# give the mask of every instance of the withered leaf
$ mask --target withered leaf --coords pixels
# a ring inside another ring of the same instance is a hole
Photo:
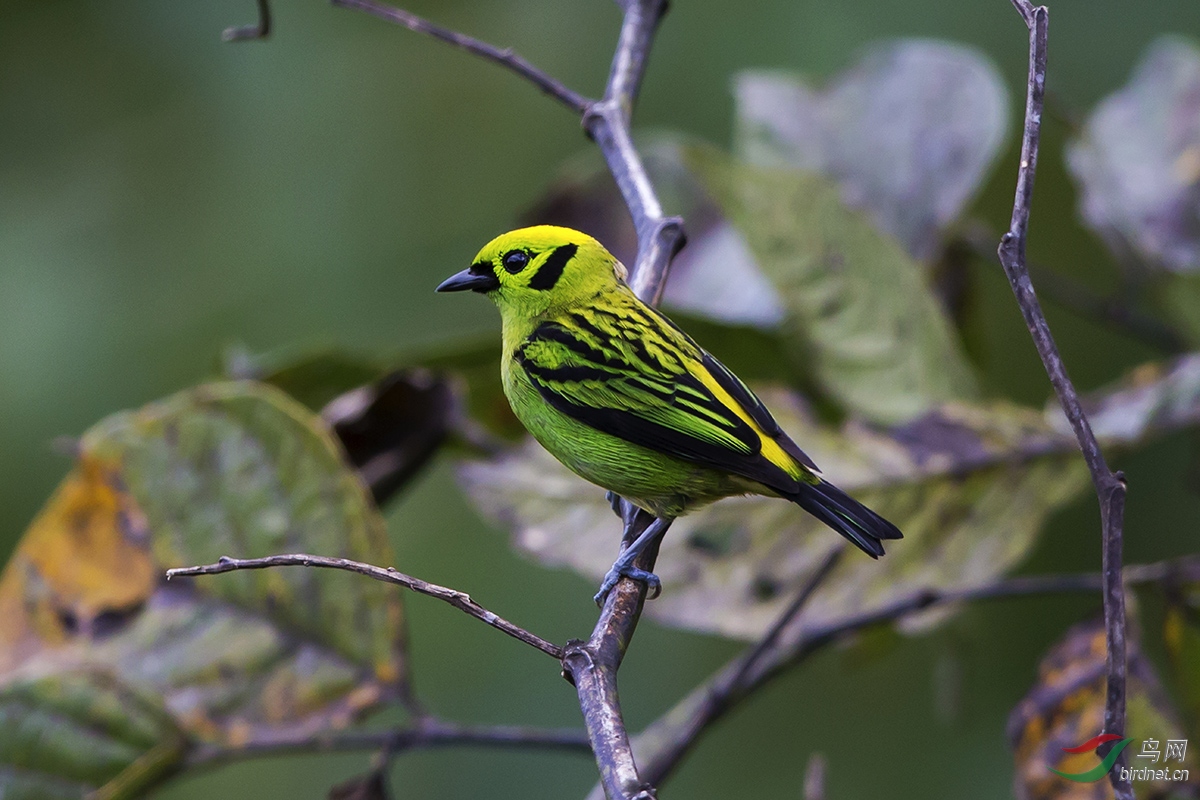
[[[405,673],[402,606],[397,592],[381,584],[326,570],[285,569],[233,574],[166,584],[159,578],[167,567],[211,562],[223,555],[250,557],[282,552],[311,552],[384,564],[392,560],[382,517],[324,421],[278,390],[252,381],[204,385],[133,412],[118,414],[99,423],[82,437],[78,465],[33,525],[0,579],[0,690],[81,670],[116,674],[130,691],[156,698],[184,737],[233,747],[296,737],[345,725],[383,699],[402,690]],[[85,757],[66,726],[39,738],[22,757],[40,759],[48,752],[61,764]],[[0,789],[7,791],[9,777],[0,769]]]

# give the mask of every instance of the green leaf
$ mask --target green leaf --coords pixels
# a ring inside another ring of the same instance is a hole
[[[345,463],[343,451],[323,421],[275,388],[246,381],[200,386],[134,412],[113,415],[88,431],[81,440],[77,467],[26,534],[0,580],[0,676],[0,687],[12,687],[12,676],[35,665],[56,669],[78,664],[111,671],[139,692],[157,695],[186,736],[230,747],[290,738],[345,725],[382,700],[401,692],[406,676],[401,598],[391,587],[345,573],[295,568],[265,570],[162,583],[165,568],[216,561],[220,556],[251,557],[283,552],[309,552],[383,564],[393,561],[384,523],[359,476]],[[65,745],[54,729],[33,746],[50,752]]]
[[[817,424],[794,394],[770,389],[759,392],[782,426],[820,466],[828,479],[900,526],[905,538],[888,544],[888,553],[877,562],[850,551],[806,606],[802,624],[807,631],[928,587],[959,588],[985,584],[1017,565],[1033,545],[1047,515],[1077,495],[1086,484],[1086,471],[1072,440],[1053,431],[1040,413],[999,403],[986,406],[946,405],[914,422],[885,433],[851,422],[837,429]],[[676,520],[664,541],[656,570],[664,585],[663,595],[647,606],[647,613],[669,624],[746,639],[759,638],[841,538],[797,507],[774,497],[730,498]],[[621,527],[598,489],[568,472],[537,444],[530,442],[503,457],[463,464],[460,477],[474,502],[486,515],[513,528],[515,544],[549,565],[567,565],[598,580],[616,556]]]
[[[956,334],[938,300],[933,296],[921,268],[892,240],[878,232],[866,219],[842,206],[838,190],[816,174],[784,169],[768,169],[736,163],[710,148],[692,148],[688,162],[746,240],[757,261],[782,298],[785,308],[784,334],[791,340],[794,351],[811,358],[813,371],[822,387],[848,410],[873,421],[892,424],[911,420],[944,401],[970,398],[976,394],[975,381]]]
[[[1131,255],[1146,266],[1179,273],[1200,271],[1200,50],[1192,40],[1167,35],[1153,42],[1124,88],[1104,99],[1087,120],[1080,137],[1068,146],[1068,166],[1081,188],[1081,213],[1087,224],[1103,237],[1123,262]]]
[[[1006,136],[1009,99],[1004,83],[989,60],[973,48],[935,40],[899,39],[874,45],[823,90],[813,90],[802,76],[781,72],[747,71],[736,76],[735,152],[744,162],[765,167],[799,168],[822,174],[836,182],[846,205],[865,211],[879,229],[897,239],[914,258],[927,262],[936,255],[943,233],[959,216],[986,177]]]
[[[136,797],[178,763],[183,754],[186,740],[158,698],[149,693],[134,691],[103,671],[69,671],[36,677],[24,676],[11,679],[0,687],[0,723],[5,733],[0,738],[0,796],[7,798],[79,798],[86,794],[96,800]]]

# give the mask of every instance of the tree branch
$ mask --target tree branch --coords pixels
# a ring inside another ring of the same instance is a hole
[[[176,577],[210,575],[245,569],[260,569],[284,566],[316,567],[351,571],[387,583],[399,585],[418,593],[439,599],[477,619],[557,659],[563,658],[563,649],[504,619],[475,602],[469,594],[411,577],[391,567],[385,568],[346,559],[303,554],[284,554],[258,558],[242,559],[222,557],[214,564],[168,569],[166,575],[168,580]]]
[[[867,628],[896,621],[931,608],[979,601],[1040,595],[1100,591],[1107,581],[1104,573],[1018,576],[974,588],[955,590],[928,588],[898,598],[880,608],[846,617],[830,624],[800,633],[793,630],[788,634],[790,614],[784,613],[772,628],[780,630],[776,645],[764,652],[758,643],[732,660],[649,726],[635,740],[645,780],[661,783],[690,751],[702,733],[737,704],[781,674],[797,666],[825,647],[843,640]],[[1132,585],[1155,584],[1169,586],[1184,581],[1200,580],[1200,557],[1192,556],[1150,564],[1131,566],[1124,570],[1125,580]]]
[[[371,0],[330,0],[334,6],[359,10],[383,20],[404,26],[415,32],[435,38],[498,64],[522,77],[571,110],[581,115],[585,113],[593,101],[570,89],[533,65],[509,48],[500,48],[470,36],[437,25],[407,11]]]
[[[1053,339],[1033,287],[1026,264],[1026,240],[1037,160],[1046,81],[1048,10],[1043,6],[1034,7],[1029,0],[1010,0],[1021,15],[1029,31],[1029,74],[1020,164],[1009,232],[1004,235],[997,252],[1047,373],[1086,460],[1100,504],[1102,531],[1103,598],[1107,645],[1107,690],[1104,731],[1123,735],[1125,728],[1126,649],[1125,638],[1125,611],[1121,569],[1126,486],[1123,474],[1111,472],[1097,443]],[[1113,769],[1109,774],[1117,800],[1133,800],[1130,782],[1120,780],[1121,769]],[[1122,753],[1117,766],[1125,766],[1128,758]]]
[[[455,746],[483,746],[509,748],[561,749],[569,751],[590,752],[588,738],[582,730],[541,728],[521,726],[493,726],[458,724],[430,718],[424,719],[412,726],[380,731],[334,732],[299,738],[261,741],[238,747],[209,744],[196,747],[185,759],[185,767],[211,767],[241,759],[304,753],[324,753],[379,750],[392,755],[411,750]]]
[[[600,149],[630,211],[638,236],[638,255],[629,277],[629,286],[645,301],[655,306],[660,300],[671,260],[685,241],[682,219],[665,216],[647,172],[631,137],[630,122],[657,27],[667,7],[666,0],[621,0],[624,16],[603,99],[595,102],[571,90],[511,51],[436,25],[406,11],[372,0],[332,0],[334,5],[359,10],[451,44],[509,69],[580,115],[583,127]],[[602,781],[610,800],[651,800],[655,790],[639,778],[618,700],[616,672],[636,628],[645,599],[646,586],[624,578],[610,592],[589,640],[571,642],[562,650],[479,607],[467,595],[370,565],[303,555],[244,560],[224,559],[217,564],[171,571],[169,575],[211,574],[230,570],[296,564],[347,569],[440,598],[511,635],[561,659],[565,676],[575,685]],[[649,516],[622,500],[626,544],[650,522]],[[658,551],[654,546],[643,553],[634,566],[651,571]]]

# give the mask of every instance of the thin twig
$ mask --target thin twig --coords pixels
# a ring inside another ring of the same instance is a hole
[[[1126,674],[1125,611],[1121,569],[1126,486],[1123,474],[1110,471],[1067,373],[1036,296],[1026,265],[1026,244],[1031,200],[1038,155],[1046,76],[1048,12],[1044,6],[1035,7],[1027,0],[1011,0],[1028,27],[1030,60],[1020,165],[1009,232],[1002,239],[997,251],[1033,340],[1064,412],[1076,436],[1090,472],[1100,505],[1102,528],[1102,570],[1105,578],[1103,592],[1107,653],[1107,690],[1104,731],[1124,735],[1126,716],[1125,688]],[[1122,769],[1113,769],[1109,774],[1117,800],[1133,800],[1131,784],[1120,779]],[[1124,752],[1116,763],[1123,768],[1128,762]]]
[[[222,38],[226,41],[262,40],[268,37],[271,31],[272,20],[269,0],[257,0],[258,21],[253,25],[236,26],[227,28],[223,31]]]
[[[385,568],[346,559],[303,554],[284,554],[257,558],[243,559],[223,557],[213,564],[170,569],[165,573],[168,580],[176,577],[210,575],[245,569],[260,569],[285,566],[319,567],[354,572],[384,582],[399,585],[418,593],[439,599],[477,619],[559,660],[563,657],[563,649],[502,618],[472,600],[469,594],[411,577],[391,567]]]
[[[353,731],[331,732],[297,738],[257,741],[239,747],[207,744],[196,747],[186,758],[185,767],[212,767],[235,760],[291,754],[381,750],[393,755],[410,750],[455,746],[487,746],[491,747],[557,749],[590,753],[588,738],[583,730],[499,725],[494,726],[458,724],[434,719],[424,719],[416,725],[381,731]]]
[[[828,766],[825,757],[820,753],[813,753],[810,757],[806,768],[803,786],[804,800],[825,800],[826,795],[825,790],[826,777]]]
[[[583,115],[592,103],[589,99],[574,91],[536,67],[509,48],[500,48],[475,38],[435,24],[407,11],[373,0],[331,0],[333,5],[362,11],[383,20],[404,26],[415,32],[435,38],[498,64],[521,76],[577,114]]]
[[[736,683],[742,683],[746,677],[758,664],[763,656],[777,646],[784,631],[799,615],[813,594],[826,580],[845,552],[845,546],[839,542],[827,555],[824,560],[802,586],[796,596],[763,637],[746,656],[742,666],[734,679]]]

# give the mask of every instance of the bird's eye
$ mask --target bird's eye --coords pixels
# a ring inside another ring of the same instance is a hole
[[[505,254],[502,259],[502,263],[504,267],[509,273],[516,274],[522,271],[528,265],[530,260],[529,256],[525,251],[519,250],[514,250]]]

